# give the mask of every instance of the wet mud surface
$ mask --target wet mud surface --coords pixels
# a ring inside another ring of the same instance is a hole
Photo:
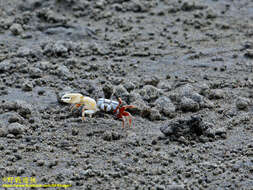
[[[54,0],[50,1],[38,0],[8,1],[0,0],[0,177],[16,176],[27,177],[36,177],[38,184],[71,184],[73,189],[194,189],[253,189],[253,135],[252,120],[253,106],[252,101],[253,73],[253,3],[249,0],[234,1],[230,0],[185,1],[177,0],[103,0],[93,1],[71,0]],[[121,121],[111,114],[100,112],[82,122],[80,109],[70,112],[70,105],[61,102],[59,97],[68,92],[77,92],[95,99],[103,97],[115,99],[119,96],[125,104],[134,105],[138,108],[128,110],[133,116],[133,127],[121,129]]]

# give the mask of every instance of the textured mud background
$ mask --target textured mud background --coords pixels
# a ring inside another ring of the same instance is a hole
[[[0,177],[16,176],[35,177],[40,184],[71,184],[73,189],[203,189],[253,189],[253,130],[252,126],[253,48],[253,2],[249,0],[208,0],[204,1],[158,0],[100,0],[96,1],[74,0],[0,0]],[[68,92],[78,92],[94,98],[111,97],[114,88],[116,93],[112,98],[121,97],[125,104],[137,105],[137,109],[129,110],[134,117],[133,127],[122,129],[120,120],[116,120],[113,115],[101,112],[81,123],[80,109],[70,113],[70,106],[59,101],[59,97]]]

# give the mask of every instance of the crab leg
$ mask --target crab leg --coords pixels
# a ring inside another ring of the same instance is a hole
[[[85,110],[84,113],[89,115],[90,119],[92,116],[93,113],[94,115],[95,111],[93,110]]]
[[[124,128],[125,118],[126,117],[122,117],[122,128]]]
[[[129,108],[136,108],[136,106],[132,105],[127,105],[123,107],[124,109],[125,110]]]
[[[71,108],[71,112],[76,108],[80,107],[82,105],[80,104],[74,104]]]
[[[123,112],[122,114],[122,118],[126,118],[128,121],[129,127],[131,127],[132,119],[132,117],[130,113],[128,112]]]
[[[132,117],[130,113],[129,114],[128,119],[129,127],[131,127],[132,121]]]
[[[82,111],[82,121],[85,121],[85,106],[83,106]]]

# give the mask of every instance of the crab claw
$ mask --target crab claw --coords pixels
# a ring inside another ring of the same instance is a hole
[[[76,108],[78,108],[82,105],[80,104],[74,104],[71,108],[71,112]]]
[[[81,95],[83,94],[77,93],[70,93],[66,94],[62,96],[61,101],[66,102],[64,103],[69,103],[76,104],[80,103],[81,100],[83,96]]]
[[[121,98],[118,98],[118,102],[119,102],[117,107],[116,108],[113,112],[114,113],[116,113],[122,103],[122,102]]]

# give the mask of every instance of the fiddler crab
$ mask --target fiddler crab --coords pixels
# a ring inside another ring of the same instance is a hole
[[[121,107],[122,101],[119,97],[117,102],[109,99],[101,98],[98,99],[97,102],[93,99],[89,97],[83,95],[79,93],[69,93],[62,96],[61,100],[66,103],[73,104],[71,111],[76,108],[83,106],[82,109],[82,119],[84,122],[85,118],[85,114],[88,114],[90,117],[99,110],[107,112],[111,112],[115,114],[117,118],[122,119],[122,127],[124,128],[126,120],[128,121],[129,127],[131,126],[132,122],[132,117],[130,113],[125,111],[126,109],[130,108],[134,108],[136,107],[132,105],[128,105],[122,106]]]

